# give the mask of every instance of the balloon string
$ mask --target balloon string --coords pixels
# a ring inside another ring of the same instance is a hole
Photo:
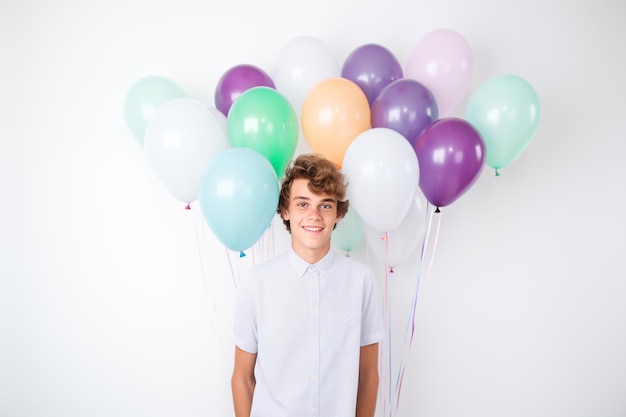
[[[434,240],[432,247],[432,251],[431,253],[429,266],[426,275],[426,277],[430,276],[434,259],[435,257],[435,253],[438,245],[438,241],[440,233],[441,220],[441,216],[437,216],[437,225]]]
[[[382,375],[380,387],[383,399],[383,406],[382,415],[386,416],[388,411],[390,417],[392,412],[391,401],[391,394],[392,390],[391,379],[391,332],[390,325],[391,321],[390,306],[390,268],[388,264],[389,249],[388,238],[388,234],[386,231],[382,238],[385,242],[385,295],[383,301],[383,320],[387,337],[386,345],[381,350],[381,358],[380,362],[382,367]]]
[[[234,270],[232,261],[228,248],[224,247],[229,264],[232,279],[234,287],[237,291],[238,287],[238,281]]]
[[[399,380],[398,378],[399,383],[397,389],[396,402],[395,413],[393,414],[397,414],[399,404],[400,400],[400,396],[402,385],[405,370],[405,366],[401,366],[399,373],[400,371]]]
[[[257,258],[263,259],[263,250],[264,246],[263,241],[263,235],[261,235],[258,240],[254,243],[251,249],[252,257],[252,265],[257,265],[258,261],[259,261]],[[256,255],[260,253],[259,257]]]
[[[387,334],[390,334],[389,327],[389,288],[388,283],[389,279],[388,270],[389,270],[388,263],[388,234],[386,231],[382,238],[385,243],[385,285],[384,310],[384,323]],[[389,406],[390,396],[390,377],[389,379],[390,369],[388,365],[388,360],[390,353],[389,345],[387,339],[387,345],[385,348],[383,363],[385,363],[385,371],[383,377],[383,382],[382,386],[384,390],[384,403],[383,416],[387,415],[387,407]]]
[[[276,228],[274,227],[273,223],[270,223],[269,228],[270,245],[269,246],[270,254],[269,252],[268,257],[274,257],[276,252],[276,248],[275,233]]]
[[[201,248],[199,236],[197,223],[194,215],[192,214],[194,229],[196,240],[196,244],[199,257],[202,279],[204,290],[205,295],[211,303],[213,308],[213,312],[215,313],[215,317],[217,317],[216,310],[216,306],[215,299],[209,297],[209,293],[208,289],[206,276],[203,259],[203,253]]]
[[[252,265],[256,265],[275,256],[275,249],[274,228],[271,222],[267,229],[259,238],[254,244],[249,251],[252,253]]]
[[[209,301],[212,308],[213,317],[210,321],[211,331],[217,335],[218,342],[221,339],[215,323],[218,316],[214,291],[209,291],[207,283],[207,278],[203,258],[203,252],[201,248],[200,240],[197,221],[195,217],[195,213],[192,213],[192,216],[196,240],[196,244],[199,257],[201,274],[204,290],[205,298]],[[226,363],[226,354],[222,343],[220,342],[220,348],[224,362]],[[208,296],[210,292],[212,296]],[[190,205],[188,210],[191,209]]]
[[[416,308],[418,300],[419,288],[425,256],[430,238],[432,227],[434,213],[440,213],[436,210],[431,212],[429,217],[427,231],[422,244],[418,273],[412,303],[410,315],[408,319],[405,334],[404,348],[396,382],[396,401],[395,412],[397,413],[400,400],[403,379],[405,371],[405,361],[414,339],[415,331],[415,324]],[[429,267],[426,276],[429,276],[433,262],[435,249],[438,239],[441,219],[438,215],[438,220]]]
[[[413,339],[415,326],[414,319],[414,314],[416,310],[417,298],[419,283],[421,266],[423,262],[425,250],[429,236],[432,218],[432,215],[431,215],[426,234],[422,243],[417,280],[411,306],[411,311],[406,324],[404,343],[404,347],[399,366],[396,381],[396,397],[395,412],[397,413],[399,405],[402,385],[405,368],[405,361]]]
[[[261,242],[261,251],[263,255],[263,260],[272,259],[275,255],[275,228],[271,222],[265,232],[264,232],[259,241]]]
[[[417,301],[420,281],[424,259],[432,227],[433,213],[431,212],[426,236],[422,248],[422,252],[420,256],[420,264],[415,289],[412,307],[411,328],[411,333],[410,344],[413,342],[415,326],[415,320]],[[437,218],[438,219],[434,239],[433,245],[426,277],[430,275],[438,239],[441,221],[441,215],[438,213]],[[434,212],[437,213],[441,212]]]
[[[392,341],[391,314],[391,275],[392,271],[389,267],[387,274],[387,295],[388,299],[387,304],[388,313],[387,311],[388,331],[387,335],[388,339],[388,374],[387,378],[388,382],[388,393],[390,412],[390,417],[392,414],[392,406],[391,402],[392,384],[391,380],[392,360]]]

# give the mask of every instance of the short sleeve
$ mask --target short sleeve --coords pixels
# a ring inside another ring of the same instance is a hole
[[[381,302],[380,295],[373,276],[370,270],[367,274],[364,281],[363,296],[363,304],[361,332],[361,346],[365,346],[374,343],[380,342],[385,336],[385,330],[383,324]]]
[[[234,314],[234,322],[233,331],[235,344],[241,349],[250,353],[257,353],[258,347],[257,343],[258,339],[257,330],[256,299],[252,277],[249,274],[242,277],[236,298]]]

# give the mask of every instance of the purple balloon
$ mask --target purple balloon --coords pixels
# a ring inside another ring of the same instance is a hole
[[[425,129],[414,146],[418,160],[420,171],[419,185],[424,195],[430,203],[438,208],[449,205],[469,189],[477,179],[485,164],[485,145],[479,132],[468,122],[462,119],[450,117],[437,120]]]
[[[261,69],[253,65],[241,64],[233,67],[226,71],[219,80],[215,92],[215,107],[227,116],[232,103],[244,92],[252,87],[265,86],[275,89],[275,84],[269,75]]]
[[[434,121],[438,119],[438,107],[435,99],[430,90],[419,82],[412,79],[403,78],[394,81],[382,89],[371,108],[371,127],[386,127],[401,133],[413,146],[424,129]]]
[[[397,59],[389,50],[382,46],[375,44],[367,44],[359,47],[349,54],[344,63],[342,69],[341,76],[354,82],[362,89],[366,96],[370,106],[383,88],[393,81],[403,77],[402,67]]]

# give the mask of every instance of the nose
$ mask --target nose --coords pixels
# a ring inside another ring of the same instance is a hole
[[[319,207],[311,207],[309,211],[308,212],[308,217],[312,219],[320,219],[321,217],[321,211]]]

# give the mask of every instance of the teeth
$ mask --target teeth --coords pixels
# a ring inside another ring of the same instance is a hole
[[[305,230],[312,231],[320,231],[323,229],[320,227],[304,227]]]

